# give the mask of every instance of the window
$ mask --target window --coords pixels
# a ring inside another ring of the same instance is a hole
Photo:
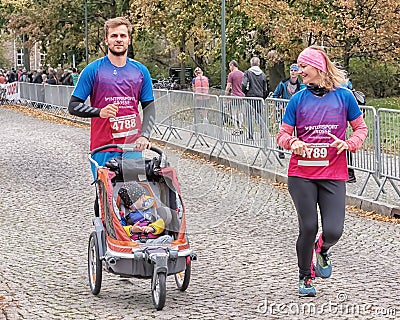
[[[17,52],[17,66],[23,66],[24,64],[24,54],[23,49],[18,49]]]
[[[39,67],[42,67],[44,65],[46,56],[48,54],[44,53],[40,53],[40,56]]]

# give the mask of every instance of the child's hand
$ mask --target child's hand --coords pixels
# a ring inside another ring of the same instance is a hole
[[[154,228],[150,226],[145,226],[141,229],[143,229],[143,233],[151,233],[155,232]]]
[[[130,232],[133,233],[139,233],[143,232],[143,227],[139,226],[139,222],[136,223],[132,226],[130,228]]]

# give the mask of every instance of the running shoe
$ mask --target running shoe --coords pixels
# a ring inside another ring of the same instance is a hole
[[[317,252],[317,249],[315,253],[316,254],[315,275],[318,277],[324,278],[328,278],[331,276],[332,270],[332,265],[329,257],[329,253],[327,252]]]
[[[311,277],[310,276],[306,276],[302,279],[299,279],[299,295],[301,296],[305,296],[312,297],[316,296],[316,290],[314,286],[313,285],[313,281]]]

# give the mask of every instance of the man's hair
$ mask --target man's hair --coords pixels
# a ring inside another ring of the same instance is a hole
[[[233,65],[234,67],[238,68],[238,64],[237,61],[233,60],[229,63],[229,65]]]
[[[260,59],[257,57],[252,57],[250,61],[251,66],[259,66],[260,64]]]
[[[104,25],[105,37],[106,39],[108,35],[108,30],[111,28],[115,28],[119,26],[123,25],[127,26],[129,37],[132,31],[132,25],[129,20],[124,17],[115,17],[117,18],[113,18],[106,21]]]

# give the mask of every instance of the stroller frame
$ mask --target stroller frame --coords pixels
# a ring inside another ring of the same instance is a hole
[[[89,283],[92,294],[96,295],[100,293],[103,271],[124,277],[147,278],[151,279],[152,300],[155,308],[160,311],[164,307],[166,298],[166,277],[173,274],[179,291],[185,291],[189,285],[191,273],[191,261],[197,258],[195,253],[191,250],[186,232],[186,214],[174,168],[170,167],[163,152],[154,146],[149,149],[159,155],[151,159],[138,159],[124,160],[128,165],[121,165],[117,168],[100,167],[93,157],[97,152],[111,149],[123,152],[135,151],[135,145],[129,144],[114,144],[100,147],[90,151],[89,160],[96,166],[97,178],[95,182],[100,216],[93,218],[94,231],[90,234],[88,249],[88,269]],[[117,195],[120,184],[126,177],[130,181],[135,181],[144,186],[148,193],[156,199],[156,206],[166,208],[166,213],[171,212],[171,226],[166,225],[166,232],[172,236],[173,240],[171,244],[152,244],[138,243],[131,240],[123,228],[120,221],[120,210]]]

